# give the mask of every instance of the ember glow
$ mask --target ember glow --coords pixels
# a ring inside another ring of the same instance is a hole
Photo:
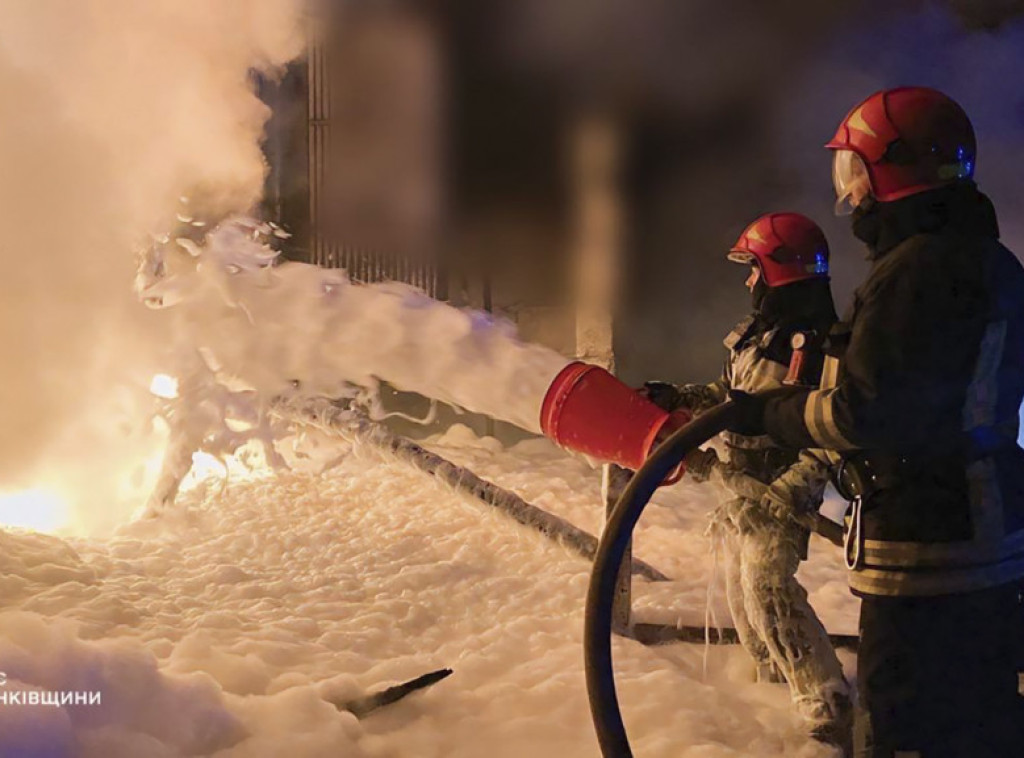
[[[270,111],[256,95],[251,72],[272,73],[303,50],[301,0],[227,0],[215,3],[118,0],[42,3],[17,1],[0,3],[0,86],[11,104],[0,126],[0,214],[5,233],[4,273],[0,281],[0,486],[12,492],[55,482],[66,495],[68,516],[77,529],[100,534],[125,521],[145,496],[132,485],[142,482],[140,468],[160,443],[145,434],[154,399],[148,389],[170,339],[165,325],[134,300],[129,283],[136,251],[152,232],[174,218],[177,197],[203,186],[203,204],[222,212],[248,209],[260,198],[266,167],[259,143]],[[171,383],[162,379],[153,387],[157,395],[169,395]]]
[[[0,494],[0,527],[13,527],[51,533],[58,531],[68,523],[69,513],[68,502],[55,491],[44,488],[36,488],[23,490],[7,494]]]
[[[166,374],[158,374],[154,376],[149,388],[151,393],[157,397],[170,400],[178,397],[178,383],[176,379]]]

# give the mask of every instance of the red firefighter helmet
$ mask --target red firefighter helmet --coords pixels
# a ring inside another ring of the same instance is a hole
[[[829,249],[824,233],[812,220],[800,214],[787,212],[764,215],[748,226],[728,253],[729,260],[750,265],[758,264],[765,284],[771,288],[811,278],[828,278],[829,268]]]
[[[903,87],[877,92],[855,106],[843,120],[833,138],[825,147],[834,150],[833,176],[837,197],[837,212],[859,187],[863,196],[867,190],[879,201],[891,201],[973,176],[976,157],[976,142],[972,125],[964,110],[953,100],[941,92],[923,87]]]

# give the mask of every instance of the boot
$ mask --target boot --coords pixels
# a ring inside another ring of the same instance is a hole
[[[831,702],[820,700],[808,715],[810,737],[816,740],[839,749],[843,758],[853,758],[853,718],[854,712],[851,700],[847,694],[837,692],[832,695]]]

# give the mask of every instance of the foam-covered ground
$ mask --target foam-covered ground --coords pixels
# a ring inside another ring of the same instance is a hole
[[[200,487],[181,494],[179,513],[126,526],[113,538],[101,541],[66,540],[30,533],[0,532],[0,670],[8,675],[5,689],[101,690],[102,706],[0,706],[0,755],[106,758],[149,756],[413,756],[420,758],[580,757],[596,755],[582,673],[581,630],[588,563],[400,462],[358,449],[327,473],[292,473]],[[823,756],[829,752],[803,737],[784,686],[751,684],[752,670],[740,649],[678,644],[654,649],[618,639],[615,648],[620,698],[638,757]],[[634,582],[639,620],[702,620],[711,562],[702,529],[713,491],[685,483],[659,494],[642,521],[635,553],[677,580],[668,586]],[[598,472],[540,440],[507,448],[457,427],[430,447],[595,533],[602,522]],[[852,631],[856,614],[836,549],[816,540],[801,575],[832,631]],[[360,721],[326,703],[322,696],[352,696],[447,665],[456,671],[448,680]],[[336,443],[324,442],[313,459],[336,456]]]

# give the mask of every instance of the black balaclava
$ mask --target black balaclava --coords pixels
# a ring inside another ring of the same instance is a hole
[[[752,299],[752,305],[754,312],[759,313],[770,289],[764,280],[763,274],[760,274],[751,291]]]
[[[919,233],[936,233],[948,228],[964,233],[998,238],[999,232],[995,212],[989,199],[979,191],[973,182],[964,181],[918,193],[894,201],[880,202],[871,197],[866,198],[854,211],[852,217],[852,232],[869,247],[869,258],[878,258],[909,237]]]
[[[868,246],[872,250],[877,248],[881,233],[884,220],[880,203],[877,202],[873,196],[869,196],[853,209],[851,217],[851,226],[854,235]]]
[[[807,326],[818,324],[829,324],[836,319],[829,278],[812,278],[774,287],[763,286],[762,295],[758,301],[755,287],[755,310],[758,320],[767,328],[778,326],[797,324]]]

